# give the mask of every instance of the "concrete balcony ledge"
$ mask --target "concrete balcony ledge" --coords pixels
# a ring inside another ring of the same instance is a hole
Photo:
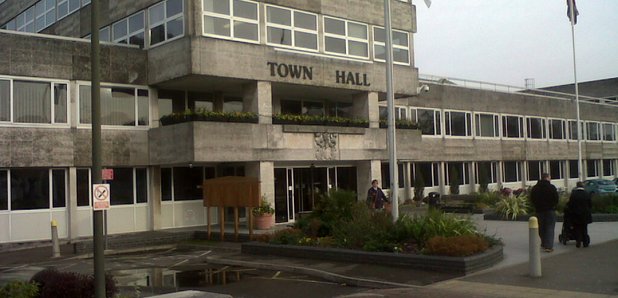
[[[359,127],[347,127],[333,126],[311,125],[304,125],[282,124],[282,131],[285,133],[327,133],[350,134],[355,134],[360,135],[365,134],[367,128]]]
[[[462,274],[466,274],[488,268],[500,262],[503,258],[503,246],[496,246],[489,248],[486,252],[472,256],[464,257],[430,256],[423,255],[401,254],[382,252],[368,252],[364,251],[334,248],[326,248],[303,246],[283,245],[269,244],[257,242],[242,243],[241,250],[242,254],[265,255],[298,258],[306,258],[342,262],[375,264],[384,266],[413,267],[416,269],[422,269],[434,271]]]

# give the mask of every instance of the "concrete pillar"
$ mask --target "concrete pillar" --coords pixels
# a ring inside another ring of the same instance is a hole
[[[369,119],[369,128],[379,128],[379,119],[378,96],[378,92],[365,92],[355,97],[353,103],[353,107],[352,111],[353,117],[365,119]]]
[[[503,161],[499,161],[496,163],[497,185],[498,189],[502,188],[503,186],[504,179],[503,176],[503,170],[504,166],[503,165]]]
[[[215,92],[217,93],[213,94],[213,111],[222,111],[223,109],[224,97],[223,93],[219,92]]]
[[[68,173],[68,232],[67,230],[68,239],[72,240],[78,237],[78,225],[77,198],[77,169],[74,167],[70,167]]]
[[[446,180],[445,171],[446,163],[444,162],[439,162],[439,166],[438,168],[439,174],[439,190],[442,195],[446,194]]]
[[[404,162],[403,165],[403,173],[404,181],[403,185],[404,189],[404,196],[400,203],[402,203],[406,201],[407,200],[412,199],[411,180],[412,182],[410,169],[411,163],[409,162]]]
[[[371,181],[375,179],[381,180],[381,160],[371,160],[369,161],[359,161],[357,164],[357,188],[358,200],[364,202],[366,198],[367,191],[371,186]],[[383,181],[380,181],[380,187],[385,187],[382,185]]]
[[[160,166],[153,166],[149,168],[150,184],[150,197],[149,201],[150,207],[150,230],[157,230],[161,229],[161,171]]]
[[[271,203],[273,207],[275,203],[274,196],[275,193],[274,188],[274,163],[267,161],[261,161],[259,162],[248,162],[245,167],[246,171],[246,176],[251,177],[257,177],[260,181],[260,186],[261,194],[267,201]]]
[[[160,116],[158,101],[158,90],[153,88],[149,88],[149,93],[150,121],[150,127],[154,127],[153,128],[161,126],[159,122]]]
[[[272,100],[272,88],[270,82],[258,81],[257,82],[245,85],[243,92],[243,105],[245,111],[258,113],[259,123],[264,124],[272,124],[273,107]]]
[[[470,184],[469,189],[471,193],[476,192],[477,192],[477,186],[476,188],[477,183],[475,174],[476,166],[476,162],[470,162],[469,164],[468,175]]]

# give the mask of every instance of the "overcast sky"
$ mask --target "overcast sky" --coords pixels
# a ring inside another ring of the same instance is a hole
[[[571,29],[566,13],[566,0],[433,0],[429,9],[422,0],[414,0],[417,10],[417,32],[414,37],[415,47],[415,62],[421,74],[426,74],[522,86],[525,78],[534,78],[538,87],[573,83],[573,67]],[[577,60],[577,76],[579,82],[618,77],[618,0],[576,0],[579,16],[575,31],[575,44]]]

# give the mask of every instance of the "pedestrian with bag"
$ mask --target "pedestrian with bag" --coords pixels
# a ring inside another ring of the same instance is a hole
[[[381,210],[385,207],[385,203],[389,202],[388,201],[386,197],[386,196],[382,190],[378,185],[378,180],[374,179],[371,184],[372,184],[371,188],[369,188],[367,195],[367,201],[366,199],[367,204],[370,209]]]

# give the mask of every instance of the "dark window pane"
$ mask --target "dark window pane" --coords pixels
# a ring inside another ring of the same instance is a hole
[[[77,169],[77,206],[90,206],[90,190],[89,169]]]
[[[586,161],[587,171],[587,177],[591,178],[596,177],[600,176],[599,175],[597,167],[598,167],[598,163],[597,160],[588,160]]]
[[[110,186],[110,197],[112,205],[120,205],[133,204],[133,168],[114,168],[114,180],[109,182]]]
[[[505,173],[504,182],[516,182],[520,181],[518,167],[518,162],[510,161],[506,162],[504,162],[504,171]]]
[[[336,167],[337,175],[337,183],[336,188],[346,190],[357,192],[357,183],[356,176],[357,174],[356,167]]]
[[[51,109],[50,105],[51,101],[51,83],[18,81],[14,81],[13,84],[14,88],[13,93],[13,112],[14,122],[27,123],[51,123]]]
[[[389,163],[381,163],[381,181],[379,181],[379,185],[382,189],[383,188],[389,189],[390,187],[391,182],[390,179],[390,170]]]
[[[0,80],[0,121],[10,121],[10,81],[6,80]]]
[[[281,103],[281,113],[284,114],[292,114],[299,115],[302,113],[302,109],[301,102],[299,101],[286,100],[282,100]]]
[[[550,161],[550,174],[553,180],[554,179],[559,179],[563,178],[562,167],[562,162],[560,161]]]
[[[158,25],[158,26],[151,28],[150,32],[151,34],[151,45],[154,45],[159,43],[165,40],[165,25],[163,24]]]
[[[203,167],[177,167],[173,169],[174,201],[194,200],[202,200],[202,186],[203,180],[202,175]]]
[[[184,21],[183,23],[184,17],[180,17],[175,19],[168,22],[167,25],[167,39],[171,39],[175,37],[183,35],[184,29]]]
[[[529,181],[533,181],[540,180],[541,169],[540,168],[540,162],[536,161],[529,161],[528,164],[528,179]]]
[[[66,191],[65,174],[65,170],[52,170],[52,187],[53,203],[53,207],[56,208],[66,207]]]
[[[42,209],[49,208],[49,177],[48,170],[42,169],[15,169],[11,171],[11,210],[21,210]]]
[[[8,183],[7,178],[8,180],[8,175],[6,170],[0,170],[0,210],[7,210],[8,208]]]
[[[136,192],[136,202],[139,203],[144,203],[148,202],[148,192],[147,187],[148,189],[147,176],[147,170],[144,168],[138,168],[135,170]]]
[[[578,178],[578,164],[579,164],[578,160],[569,160],[569,178]]]
[[[418,122],[422,132],[422,134],[427,135],[435,135],[436,131],[435,127],[436,119],[434,118],[434,114],[435,114],[433,110],[429,110],[419,109],[418,112]]]
[[[164,201],[171,201],[172,199],[172,169],[170,168],[162,168],[161,171],[161,200]]]
[[[149,125],[149,94],[148,90],[140,89],[137,90],[138,95],[137,99],[138,109],[138,125]]]
[[[610,176],[614,175],[614,160],[603,160],[603,176]]]
[[[54,84],[54,123],[67,123],[67,84]]]

